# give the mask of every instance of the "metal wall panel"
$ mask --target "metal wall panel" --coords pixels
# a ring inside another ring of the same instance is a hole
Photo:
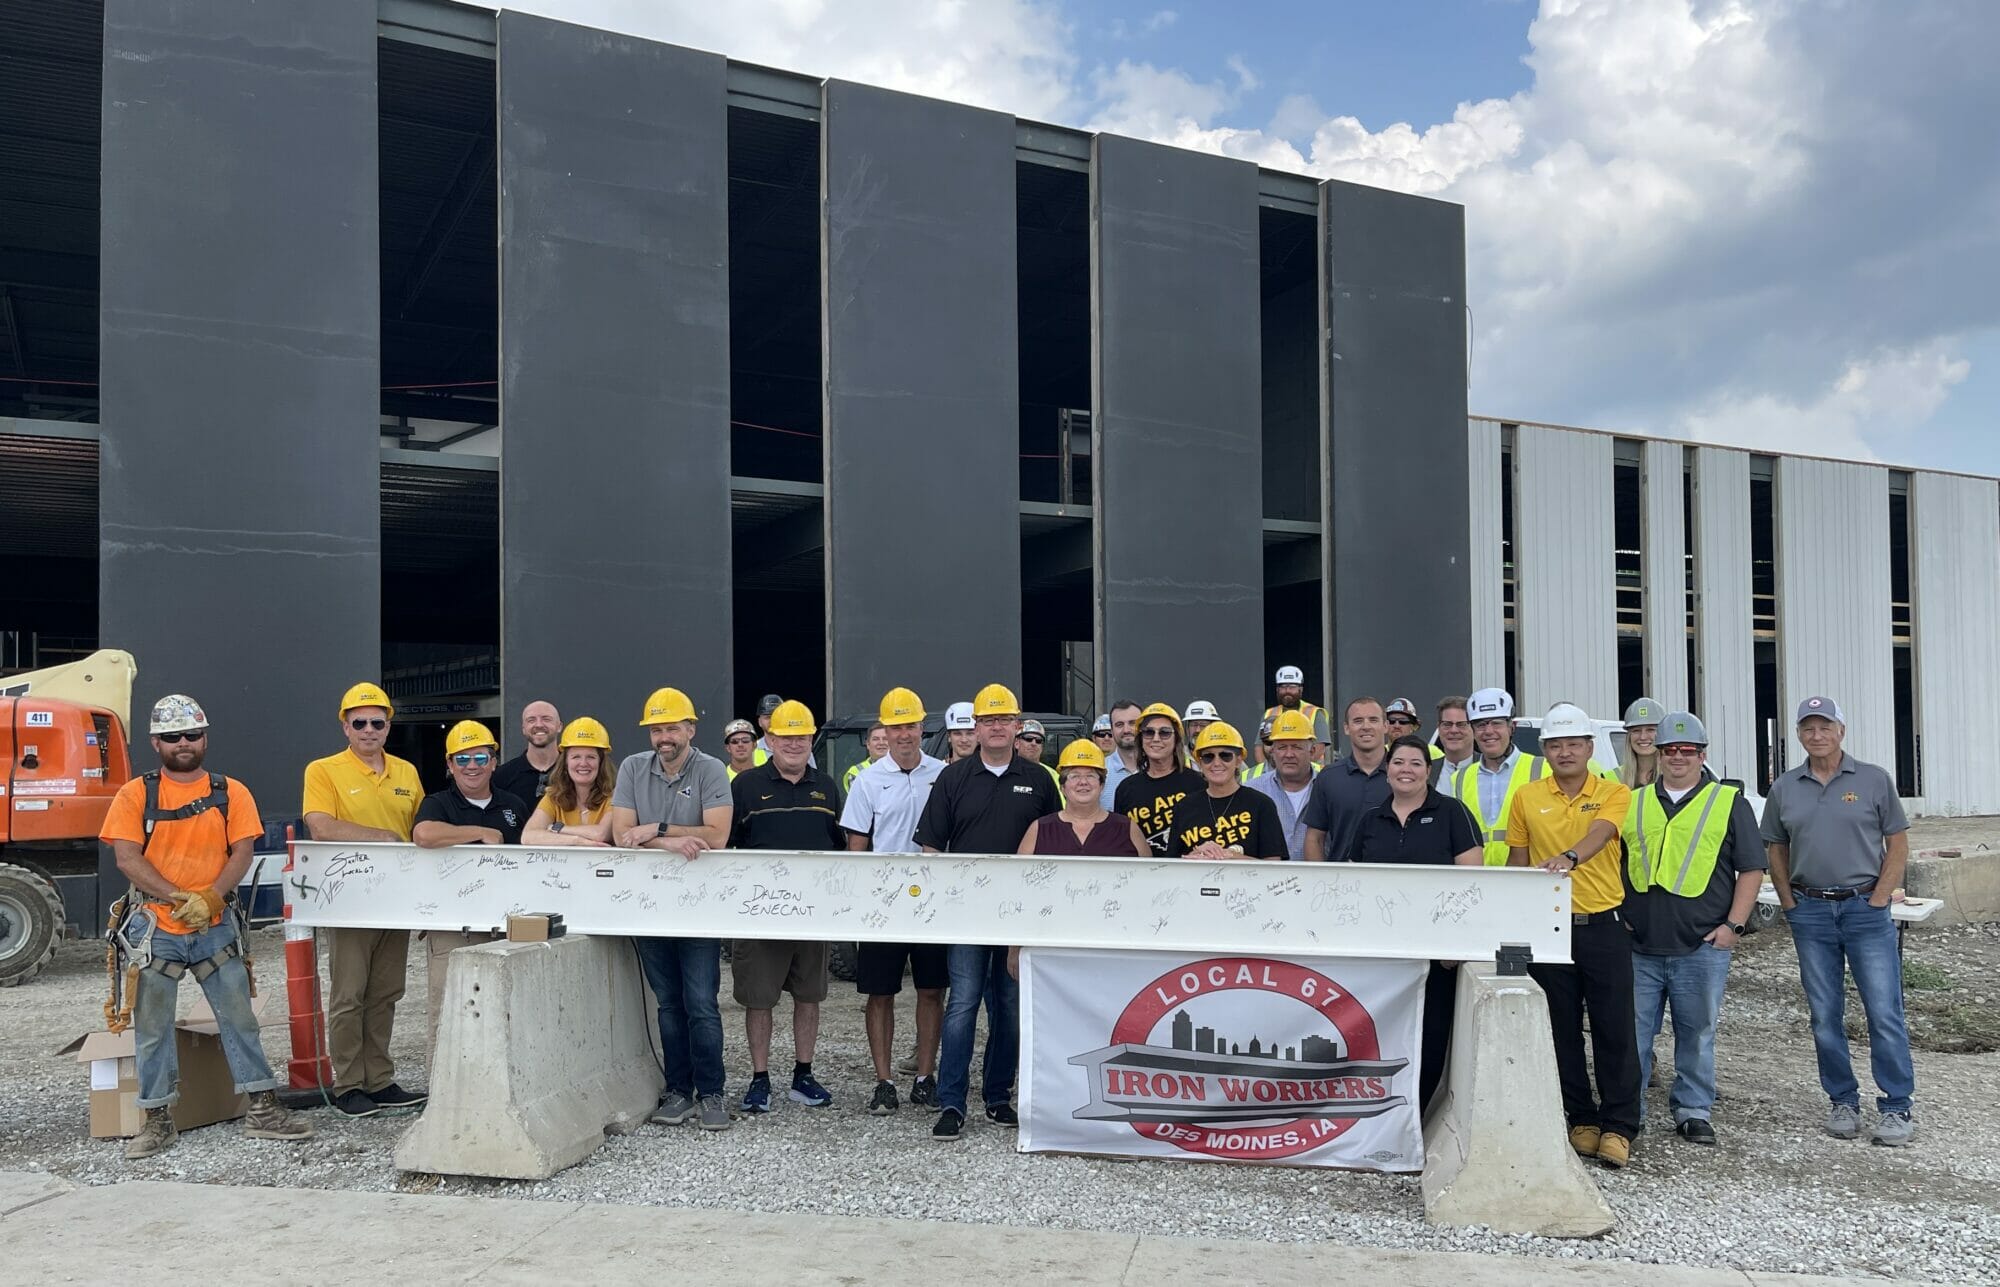
[[[502,686],[507,738],[520,706],[536,698],[554,701],[567,719],[591,713],[607,723],[620,750],[641,746],[633,721],[650,690],[667,683],[683,689],[713,723],[730,715],[732,641],[725,60],[718,57],[505,10],[498,19],[502,424]]]
[[[1517,568],[1517,652],[1520,690],[1515,695],[1519,714],[1537,717],[1559,700],[1577,703],[1598,720],[1619,718],[1615,585],[1615,510],[1613,490],[1613,439],[1607,435],[1522,426],[1516,430],[1514,531]]]
[[[1101,134],[1094,141],[1092,167],[1094,523],[1099,691],[1140,701],[1212,699],[1227,719],[1250,732],[1264,707],[1262,476],[1258,175],[1250,163]]]
[[[1671,710],[1685,708],[1689,701],[1686,616],[1687,540],[1684,445],[1677,441],[1644,441],[1641,468],[1642,564],[1646,692]]]
[[[1984,724],[1975,714],[2000,709],[2000,487],[1994,480],[1920,472],[1911,478],[1914,659],[1916,670],[1922,799],[1925,813],[1957,815],[2000,813],[2000,742],[1976,731]]]
[[[1461,691],[1467,695],[1478,688],[1505,685],[1505,629],[1502,478],[1503,460],[1501,424],[1490,420],[1468,420],[1469,544],[1471,655],[1471,671]]]
[[[1332,702],[1364,693],[1411,696],[1422,704],[1467,684],[1473,659],[1468,464],[1460,438],[1466,419],[1467,366],[1463,207],[1336,180],[1321,184],[1322,386],[1327,478],[1325,636],[1329,645]],[[1423,523],[1409,524],[1411,486],[1421,489]],[[1383,630],[1384,621],[1422,621],[1421,630]],[[1385,535],[1393,529],[1396,558],[1383,558]]]
[[[1700,446],[1695,454],[1693,547],[1696,601],[1697,682],[1695,710],[1710,734],[1709,765],[1719,776],[1757,781],[1755,670],[1752,601],[1750,458],[1747,452]]]
[[[1015,124],[999,113],[843,82],[827,83],[823,121],[826,599],[830,706],[838,716],[870,715],[888,687],[908,685],[936,710],[997,679],[1019,692],[1022,662],[1015,170]]]
[[[142,724],[153,700],[174,690],[203,702],[217,730],[211,766],[245,780],[272,821],[296,813],[303,763],[341,745],[334,706],[346,686],[380,672],[379,349],[376,15],[373,6],[282,0],[255,5],[162,5],[150,0],[105,0],[101,232],[101,640],[139,658],[133,705],[141,765],[151,767]]]
[[[1804,756],[1790,725],[1797,702],[1817,693],[1835,699],[1847,717],[1846,751],[1894,773],[1895,749],[1890,600],[1888,471],[1880,466],[1780,457],[1775,472],[1778,581],[1779,715],[1788,743],[1787,764],[1798,764]]]

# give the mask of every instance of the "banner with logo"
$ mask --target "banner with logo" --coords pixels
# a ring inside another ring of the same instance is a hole
[[[1415,1172],[1424,1165],[1417,1082],[1426,962],[1029,948],[1021,957],[1021,1150]]]

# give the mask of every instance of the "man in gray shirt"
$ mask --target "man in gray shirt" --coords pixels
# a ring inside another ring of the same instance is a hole
[[[1831,1103],[1826,1130],[1837,1138],[1856,1139],[1860,1131],[1859,1089],[1844,1028],[1844,966],[1852,971],[1868,1023],[1871,1070],[1878,1089],[1879,1118],[1872,1141],[1887,1146],[1907,1146],[1913,1135],[1914,1072],[1905,1020],[1898,937],[1889,906],[1902,880],[1908,857],[1908,824],[1890,774],[1844,753],[1845,718],[1833,699],[1816,695],[1797,707],[1797,735],[1808,756],[1806,763],[1779,776],[1771,786],[1762,821],[1772,880],[1792,932],[1810,1012],[1821,1083]]]

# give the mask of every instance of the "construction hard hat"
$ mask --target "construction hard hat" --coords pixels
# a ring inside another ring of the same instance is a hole
[[[947,730],[967,730],[975,727],[973,704],[969,702],[955,702],[948,707],[945,717],[945,726]]]
[[[577,747],[593,748],[608,754],[612,748],[607,729],[597,720],[587,716],[570,721],[563,729],[559,739],[559,749]]]
[[[1104,772],[1107,766],[1102,750],[1088,739],[1077,739],[1065,746],[1058,758],[1058,773],[1074,768],[1089,768]]]
[[[729,738],[738,734],[749,734],[754,740],[759,730],[749,721],[737,718],[725,725],[722,735],[725,741]]]
[[[976,694],[973,703],[974,718],[996,716],[1017,716],[1021,713],[1018,701],[1013,692],[1003,685],[995,683],[984,687]]]
[[[1273,725],[1273,719],[1265,718],[1260,721],[1258,729],[1258,736],[1260,743],[1268,744],[1271,740]]]
[[[1190,702],[1182,716],[1183,724],[1198,721],[1213,721],[1221,719],[1219,712],[1212,702],[1204,700],[1195,700]]]
[[[767,736],[772,737],[812,737],[817,731],[813,715],[805,704],[796,700],[785,700],[771,714]]]
[[[1681,744],[1708,747],[1709,738],[1704,725],[1694,714],[1686,712],[1677,712],[1666,715],[1660,722],[1656,742],[1660,746]]]
[[[1404,697],[1399,697],[1392,700],[1385,708],[1384,712],[1385,718],[1390,715],[1401,714],[1407,716],[1414,722],[1420,722],[1417,710],[1411,699]]]
[[[1278,685],[1303,685],[1304,681],[1303,672],[1299,667],[1288,665],[1279,668],[1276,673],[1274,683]]]
[[[1169,720],[1173,725],[1178,737],[1184,733],[1180,716],[1171,706],[1161,702],[1156,702],[1147,706],[1142,712],[1140,719],[1141,727],[1148,719],[1159,717]]]
[[[351,709],[372,706],[380,707],[393,718],[394,709],[387,694],[379,685],[369,682],[361,682],[350,687],[342,697],[339,714],[344,717]]]
[[[760,716],[767,716],[774,712],[784,699],[779,695],[772,692],[761,697],[755,712]]]
[[[691,702],[683,692],[671,687],[664,687],[655,691],[649,698],[639,723],[641,727],[670,723],[698,721],[698,716]]]
[[[1271,721],[1270,741],[1317,741],[1312,721],[1301,712],[1294,710],[1283,710]]]
[[[1541,739],[1545,742],[1551,739],[1569,737],[1595,738],[1597,730],[1587,713],[1581,708],[1571,703],[1559,702],[1552,706],[1544,717],[1539,730]]]
[[[927,717],[919,696],[908,688],[896,687],[886,693],[880,701],[878,716],[879,722],[886,727],[920,723]]]
[[[1626,727],[1656,725],[1661,722],[1663,711],[1662,704],[1648,697],[1641,697],[1630,704],[1625,712],[1623,722]]]
[[[1194,748],[1196,752],[1214,748],[1231,748],[1241,753],[1246,749],[1241,734],[1227,722],[1214,720],[1197,735]]]
[[[1498,718],[1513,719],[1515,711],[1514,699],[1506,690],[1499,688],[1483,688],[1473,693],[1467,700],[1467,716],[1469,723]]]
[[[151,710],[149,728],[150,734],[178,733],[207,729],[209,725],[204,710],[191,698],[181,694],[170,694],[160,699]]]
[[[1022,722],[1020,735],[1033,735],[1046,736],[1046,730],[1039,720],[1027,719]]]
[[[484,724],[473,720],[464,720],[453,726],[446,736],[445,748],[447,756],[483,747],[498,749],[497,740]]]
[[[1092,734],[1107,733],[1112,731],[1112,723],[1109,714],[1099,714],[1092,725]]]

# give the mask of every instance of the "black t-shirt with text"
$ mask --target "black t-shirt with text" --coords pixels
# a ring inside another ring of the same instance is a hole
[[[1219,799],[1208,794],[1205,784],[1175,806],[1166,851],[1169,856],[1184,856],[1210,840],[1251,858],[1284,860],[1289,857],[1284,828],[1274,800],[1261,792],[1239,787],[1232,796]]]
[[[1175,807],[1188,796],[1205,793],[1206,783],[1200,774],[1191,769],[1180,769],[1158,778],[1151,777],[1143,771],[1129,775],[1121,780],[1114,794],[1113,809],[1133,819],[1147,839],[1154,853],[1165,857],[1169,852],[1169,841],[1175,818]]]

